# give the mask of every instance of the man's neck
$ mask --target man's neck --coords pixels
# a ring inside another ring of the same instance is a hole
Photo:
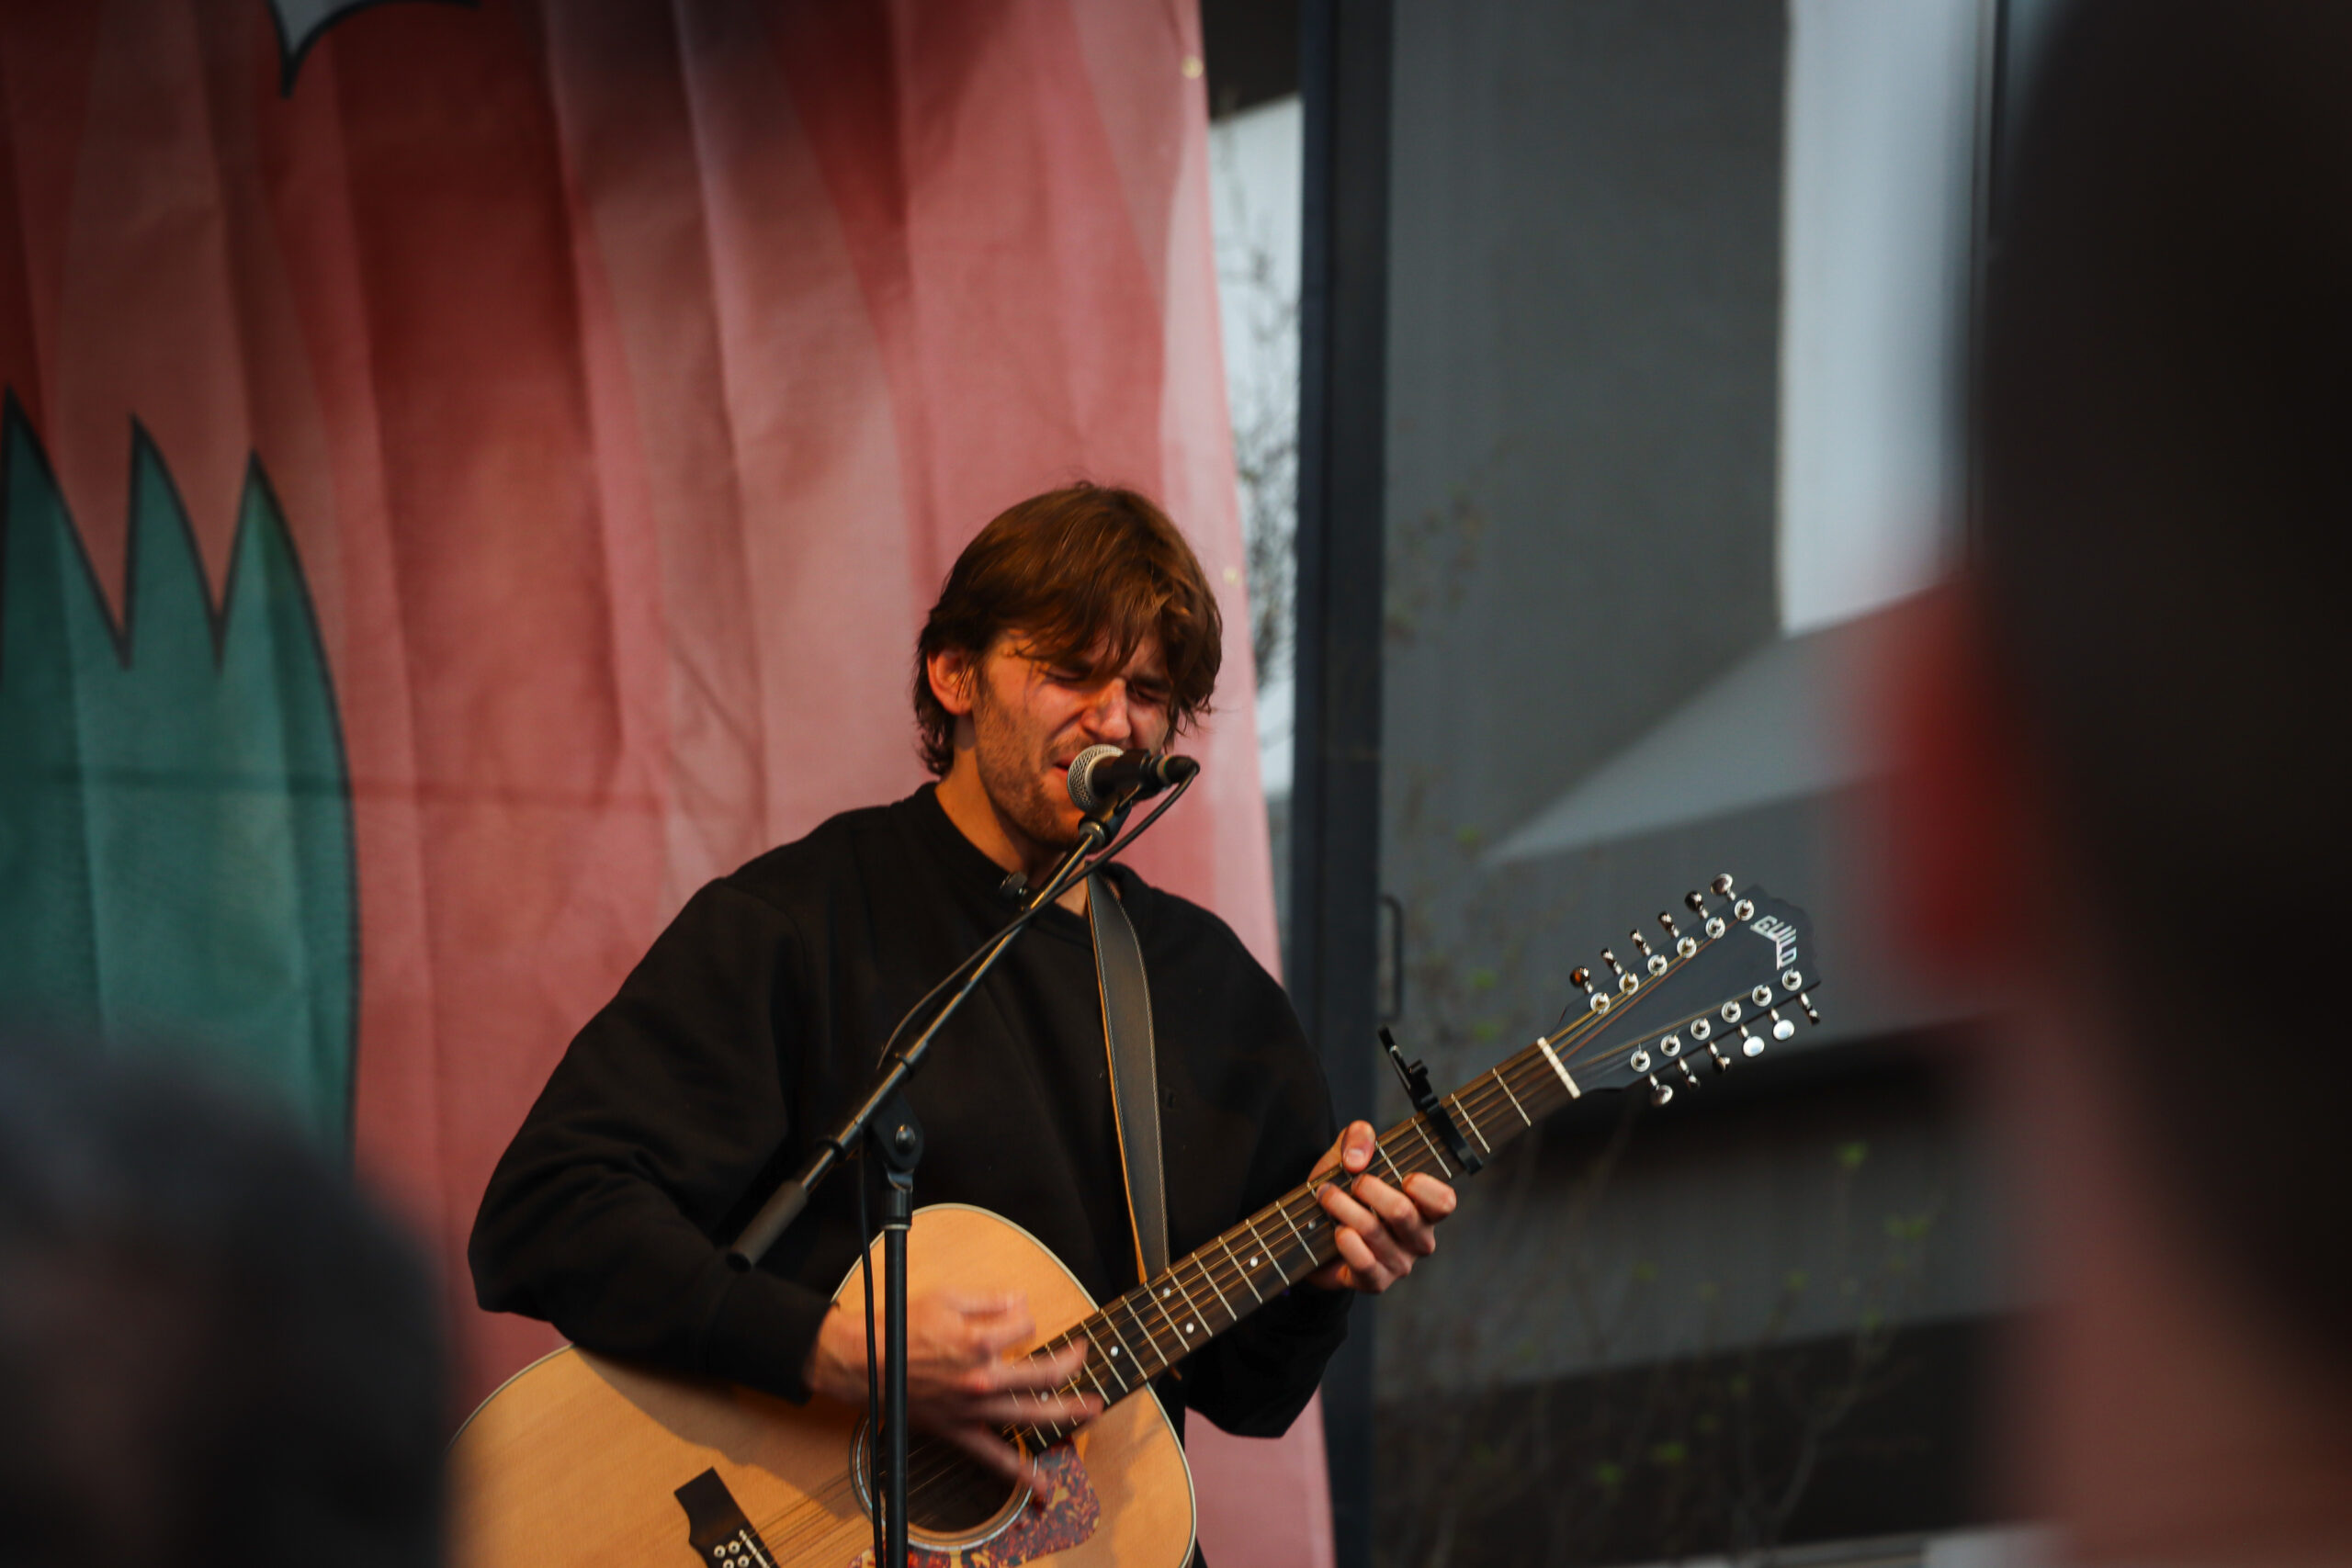
[[[1059,863],[1068,850],[1041,843],[1005,821],[973,769],[960,764],[941,780],[935,792],[938,802],[953,825],[989,860],[1009,872],[1020,873],[1033,887],[1041,884]],[[1087,883],[1082,879],[1057,898],[1058,906],[1081,915],[1087,908]]]

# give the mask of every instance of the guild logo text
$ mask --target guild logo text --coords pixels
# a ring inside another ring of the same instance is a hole
[[[1785,970],[1794,965],[1798,954],[1796,928],[1786,921],[1771,916],[1764,916],[1754,921],[1748,929],[1774,942],[1776,951],[1775,967]]]

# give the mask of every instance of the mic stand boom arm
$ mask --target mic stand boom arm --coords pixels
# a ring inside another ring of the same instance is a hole
[[[1079,840],[1015,919],[917,1002],[887,1042],[879,1072],[863,1100],[796,1175],[773,1192],[727,1251],[728,1265],[739,1273],[749,1270],[806,1208],[811,1192],[864,1139],[871,1139],[886,1175],[888,1192],[884,1228],[886,1352],[879,1431],[869,1428],[868,1453],[880,1446],[883,1485],[869,1492],[883,1497],[879,1562],[897,1568],[908,1562],[905,1243],[912,1213],[912,1175],[922,1150],[922,1133],[899,1092],[920,1066],[934,1038],[1023,930],[1086,870],[1110,860],[1148,829],[1188,790],[1193,776],[1189,771],[1145,819],[1111,842],[1114,824],[1140,790],[1129,787],[1085,816]],[[963,983],[903,1050],[889,1049],[905,1029],[961,973]],[[868,1336],[872,1337],[869,1272]]]
[[[832,1134],[827,1136],[799,1172],[780,1186],[740,1233],[727,1253],[729,1265],[741,1273],[752,1268],[806,1207],[810,1193],[848,1156],[919,1066],[935,1037],[1037,912],[1066,891],[1083,863],[1108,840],[1112,810],[1086,818],[1079,841],[1019,915],[982,949],[963,983],[917,1037],[902,1050],[888,1055],[866,1094]]]
[[[936,1036],[1036,913],[1059,896],[1109,837],[1111,820],[1125,800],[1084,818],[1080,840],[1023,911],[964,965],[969,973],[919,1035],[901,1050],[888,1053],[867,1093],[797,1175],[779,1187],[740,1234],[727,1254],[728,1264],[738,1272],[748,1271],[806,1208],[810,1193],[862,1140],[871,1137],[886,1174],[888,1190],[884,1227],[885,1328],[884,1383],[880,1421],[868,1430],[866,1450],[882,1483],[868,1492],[878,1500],[884,1536],[877,1562],[898,1568],[909,1562],[906,1337],[907,1329],[906,1240],[912,1213],[912,1177],[922,1149],[922,1133],[900,1094]],[[928,995],[909,1014],[911,1021],[931,999]]]

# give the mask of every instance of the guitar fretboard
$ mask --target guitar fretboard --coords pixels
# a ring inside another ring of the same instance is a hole
[[[1125,1397],[1337,1257],[1331,1224],[1317,1194],[1327,1183],[1353,1179],[1327,1168],[1037,1349],[1037,1357],[1050,1356],[1080,1338],[1091,1345],[1086,1362],[1063,1393],[1096,1394],[1107,1405]],[[1444,1097],[1441,1101],[1469,1146],[1484,1160],[1582,1093],[1552,1041],[1541,1040]],[[1417,1113],[1379,1136],[1367,1171],[1398,1187],[1415,1172],[1456,1181],[1463,1174],[1436,1129]],[[1067,1436],[1074,1427],[1046,1422],[1011,1430],[1032,1453]]]

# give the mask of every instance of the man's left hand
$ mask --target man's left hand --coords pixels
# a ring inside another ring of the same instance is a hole
[[[1452,1186],[1422,1172],[1407,1177],[1400,1189],[1369,1173],[1376,1136],[1368,1122],[1351,1122],[1316,1168],[1319,1172],[1337,1168],[1351,1180],[1325,1182],[1317,1190],[1318,1200],[1332,1221],[1340,1257],[1307,1277],[1307,1282],[1328,1289],[1353,1289],[1376,1295],[1410,1272],[1416,1260],[1436,1250],[1435,1225],[1453,1211],[1457,1197]]]

